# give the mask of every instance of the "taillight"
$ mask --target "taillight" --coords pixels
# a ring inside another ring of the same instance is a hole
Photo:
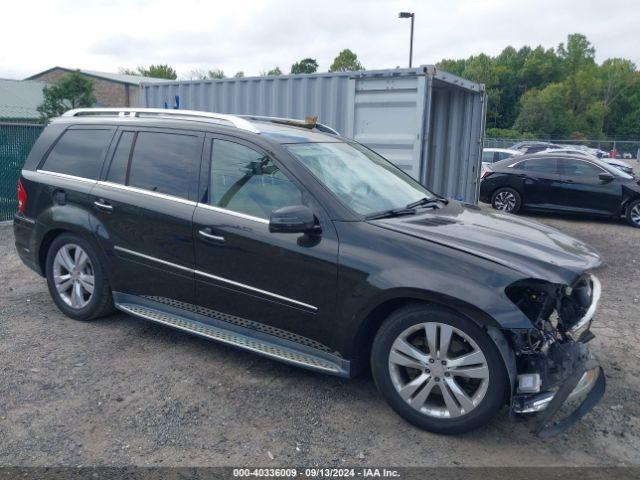
[[[481,179],[483,179],[487,177],[493,173],[491,170],[484,168],[481,174]]]
[[[27,201],[27,195],[23,185],[19,178],[17,188],[17,193],[18,207],[17,209],[18,213],[23,214],[25,213]]]

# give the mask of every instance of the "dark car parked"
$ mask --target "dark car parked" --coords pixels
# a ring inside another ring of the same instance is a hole
[[[559,427],[544,427],[566,399],[583,399],[582,408],[567,421],[575,420],[597,402],[604,390],[604,374],[584,343],[593,337],[589,330],[600,295],[600,284],[592,272],[602,264],[599,256],[583,243],[546,226],[437,196],[369,149],[318,124],[281,119],[241,117],[189,111],[136,109],[110,110],[87,109],[68,112],[48,125],[30,153],[19,183],[19,206],[14,225],[17,250],[24,263],[45,277],[56,307],[75,320],[91,320],[117,310],[309,369],[347,377],[370,367],[378,389],[396,412],[418,427],[441,433],[459,433],[483,425],[506,403],[517,413],[541,412],[539,432],[544,435]]]
[[[558,154],[548,154],[527,155],[495,163],[484,169],[480,191],[480,200],[486,203],[491,203],[496,209],[515,214],[522,208],[538,210],[564,212],[605,216],[619,218],[624,216],[629,224],[635,227],[640,227],[640,185],[634,177],[598,159],[579,156]]]

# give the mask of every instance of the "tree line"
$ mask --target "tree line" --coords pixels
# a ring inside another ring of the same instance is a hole
[[[174,68],[166,64],[145,66],[139,66],[135,69],[125,68],[121,68],[120,73],[125,74],[167,79],[175,80],[178,79],[178,74]],[[349,49],[343,49],[335,58],[329,68],[329,72],[356,71],[365,69],[358,59],[356,54]],[[197,68],[188,72],[179,79],[184,80],[196,80],[219,79],[228,78],[223,69],[217,68],[209,70]],[[318,72],[319,65],[316,59],[308,57],[292,64],[289,74],[307,74]],[[278,65],[271,69],[260,72],[260,76],[276,76],[284,74]],[[244,71],[238,71],[230,77],[241,78],[245,76]]]
[[[486,123],[486,133],[488,137],[535,137],[589,139],[608,137],[635,139],[640,138],[640,73],[634,63],[625,58],[608,58],[598,65],[595,60],[595,48],[583,34],[570,34],[565,43],[560,43],[557,48],[531,47],[526,46],[517,50],[509,45],[496,56],[482,54],[463,59],[445,59],[436,64],[439,68],[467,79],[486,84],[488,99]]]
[[[487,137],[593,139],[612,138],[637,140],[640,136],[640,73],[634,63],[625,58],[609,58],[598,64],[595,60],[595,48],[583,34],[570,34],[565,42],[554,48],[524,46],[518,50],[509,45],[496,56],[482,54],[463,59],[444,59],[436,64],[439,68],[467,79],[486,84],[488,98],[486,124]],[[40,109],[43,118],[54,116],[69,108],[89,106],[95,102],[91,82],[75,72],[67,78],[44,90],[45,101]],[[121,73],[177,80],[178,74],[172,66],[162,64],[132,69],[121,69]],[[329,72],[365,70],[356,54],[345,48],[335,58],[329,68]],[[309,56],[291,65],[290,74],[317,73],[320,64]],[[183,79],[203,80],[227,78],[223,69],[197,70],[188,73]],[[260,75],[282,75],[282,70],[277,66]],[[240,71],[231,76],[238,78],[244,77],[244,72]]]

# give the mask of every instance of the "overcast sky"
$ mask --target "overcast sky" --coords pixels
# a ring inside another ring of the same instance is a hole
[[[286,74],[294,61],[307,57],[317,58],[321,70],[326,71],[335,55],[343,48],[353,49],[367,69],[407,67],[410,20],[396,18],[399,11],[416,12],[414,65],[435,63],[443,58],[460,58],[479,53],[498,54],[505,46],[542,45],[552,47],[565,40],[568,33],[584,33],[594,45],[599,63],[607,57],[626,57],[640,65],[640,10],[636,0],[467,0],[378,1],[322,0],[241,0],[223,1],[175,0],[171,1],[79,0],[15,1],[3,1],[0,34],[0,78],[22,78],[54,66],[116,72],[119,68],[168,62],[182,75],[195,68],[222,68],[228,76],[242,69],[248,77],[278,65]]]

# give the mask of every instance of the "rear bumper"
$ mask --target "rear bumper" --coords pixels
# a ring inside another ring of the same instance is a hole
[[[36,221],[17,213],[14,217],[14,236],[16,249],[19,256],[25,265],[40,275],[43,275],[37,257],[35,239],[34,241]]]

